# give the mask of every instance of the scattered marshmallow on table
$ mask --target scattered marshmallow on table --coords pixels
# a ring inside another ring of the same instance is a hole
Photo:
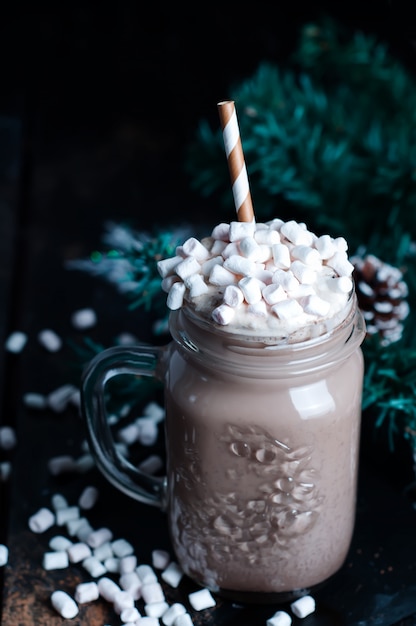
[[[10,461],[2,461],[4,462],[0,462],[0,482],[5,482],[10,478],[12,469],[12,466]]]
[[[56,551],[48,552],[44,553],[42,562],[44,570],[48,570],[64,569],[68,567],[69,561],[68,554],[66,550]]]
[[[161,575],[162,580],[168,584],[173,588],[177,588],[182,580],[184,574],[182,569],[176,561],[171,561],[163,571]]]
[[[215,600],[207,588],[204,588],[197,591],[193,592],[188,595],[188,599],[191,605],[194,610],[199,611],[209,608],[213,607],[217,604]]]
[[[91,548],[86,543],[82,542],[78,542],[71,545],[67,550],[69,560],[73,563],[78,563],[84,560],[92,555]]]
[[[291,603],[290,607],[296,617],[303,618],[309,615],[315,611],[315,601],[313,597],[308,595],[302,597]]]
[[[75,591],[74,598],[77,603],[82,604],[89,602],[96,601],[99,597],[99,591],[98,584],[94,581],[88,581],[90,582],[80,583],[76,586]]]
[[[47,508],[46,507],[42,507],[35,513],[29,518],[28,524],[31,531],[37,533],[43,533],[54,525],[56,520],[54,513]]]
[[[193,622],[191,617],[189,613],[184,613],[184,614],[177,616],[174,622],[173,626],[193,626]]]
[[[3,544],[0,544],[0,567],[1,567],[5,566],[8,562],[8,556],[9,554],[7,546]]]
[[[152,602],[145,604],[144,608],[145,612],[148,617],[156,618],[160,619],[168,609],[170,605],[164,600]]]
[[[266,626],[291,626],[292,622],[291,616],[285,611],[279,610],[271,617],[266,621]]]
[[[23,395],[23,402],[26,407],[32,409],[45,409],[47,406],[47,398],[45,395],[35,392],[28,392]]]
[[[141,588],[141,595],[145,604],[151,604],[165,601],[165,597],[163,589],[159,582],[151,582],[147,583],[144,583]]]
[[[86,486],[82,492],[80,496],[78,501],[78,505],[81,509],[88,510],[92,508],[96,504],[99,494],[98,489],[94,486]]]
[[[53,607],[63,618],[68,619],[72,619],[77,615],[79,611],[78,607],[76,603],[70,595],[63,591],[58,590],[51,593],[51,602]]]
[[[15,447],[17,443],[17,439],[15,431],[11,426],[0,426],[0,449],[7,451],[11,450]]]
[[[96,324],[97,320],[96,314],[94,310],[90,308],[83,308],[73,312],[71,318],[71,322],[74,327],[81,330],[93,327]]]
[[[27,335],[23,332],[19,331],[13,331],[8,337],[5,344],[5,349],[9,352],[17,354],[21,352],[24,348],[26,344],[28,339]]]
[[[111,542],[111,546],[114,554],[117,557],[122,558],[126,556],[130,555],[134,553],[134,549],[130,542],[125,539],[121,538],[115,540]]]
[[[96,548],[107,542],[111,541],[113,537],[113,534],[111,530],[105,527],[100,528],[90,533],[88,537],[87,542],[92,548]]]
[[[117,583],[110,578],[103,575],[97,582],[97,584],[100,596],[108,602],[112,603],[117,594],[121,589],[117,584]]]
[[[161,570],[165,569],[168,565],[170,561],[170,555],[168,551],[161,549],[154,549],[151,556],[152,558],[152,564],[154,568]]]
[[[56,352],[60,350],[62,346],[62,342],[61,338],[57,334],[57,333],[50,329],[44,329],[38,333],[38,341],[47,351],[52,352]]]
[[[182,615],[186,613],[186,609],[184,605],[180,603],[176,602],[171,605],[162,616],[161,620],[165,626],[172,626],[179,615]]]

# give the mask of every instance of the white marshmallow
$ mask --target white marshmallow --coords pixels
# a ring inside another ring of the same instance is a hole
[[[101,528],[93,531],[88,537],[87,541],[88,545],[92,548],[96,548],[100,546],[106,542],[112,541],[113,534],[111,530],[105,527]]]
[[[213,228],[211,235],[214,239],[217,239],[225,241],[229,241],[229,238],[230,224],[226,223],[220,223]]]
[[[310,315],[314,315],[320,317],[325,317],[328,313],[330,309],[330,303],[316,295],[311,295],[307,296],[301,300],[301,305],[306,313]]]
[[[129,573],[135,571],[135,570],[137,566],[137,558],[134,554],[126,556],[120,558],[119,569],[119,571],[121,575]]]
[[[143,600],[146,604],[152,604],[158,602],[164,602],[165,600],[163,589],[159,582],[151,582],[147,583],[144,583],[141,588],[141,593]]]
[[[298,260],[307,265],[313,267],[319,267],[321,264],[321,258],[318,251],[316,249],[309,246],[301,245],[297,245],[292,248],[291,253],[292,258]]]
[[[39,393],[32,392],[28,392],[23,395],[23,402],[26,407],[33,409],[43,409],[47,407],[47,397]]]
[[[82,542],[72,544],[67,551],[69,559],[72,563],[79,563],[87,558],[92,555],[91,549],[86,543]]]
[[[129,571],[131,572],[122,573],[119,579],[119,584],[122,589],[127,592],[132,596],[135,601],[141,597],[141,591],[142,583],[138,575],[135,571]]]
[[[209,276],[209,281],[212,285],[221,286],[225,286],[236,283],[238,280],[237,276],[222,265],[217,264],[213,266],[213,267]]]
[[[29,527],[32,532],[38,533],[42,533],[52,527],[55,523],[55,515],[48,508],[42,507],[34,514],[29,518]]]
[[[188,278],[184,280],[186,288],[189,290],[189,294],[191,298],[195,298],[200,296],[208,292],[209,288],[205,282],[201,274],[194,274]]]
[[[245,237],[253,237],[256,229],[256,225],[254,221],[250,222],[246,222],[232,221],[229,228],[229,238],[230,242],[242,240]]]
[[[74,472],[76,468],[75,467],[75,459],[70,455],[61,455],[54,457],[50,458],[47,465],[48,466],[48,470],[51,475],[56,476],[69,472]]]
[[[289,249],[286,245],[281,243],[277,243],[272,246],[272,255],[274,264],[277,268],[286,269],[290,268],[291,261]]]
[[[280,237],[279,233],[275,230],[265,229],[256,229],[254,236],[255,241],[260,245],[263,244],[271,247],[276,244],[280,243]]]
[[[233,273],[246,276],[252,276],[256,270],[256,266],[254,262],[249,259],[242,257],[238,255],[232,255],[224,261],[223,267]]]
[[[80,604],[94,601],[99,598],[99,591],[97,583],[93,581],[89,581],[91,582],[80,583],[76,586],[74,596],[75,600]]]
[[[261,250],[259,244],[255,241],[254,237],[245,237],[239,241],[238,246],[239,252],[245,257],[255,261],[257,260]]]
[[[315,599],[311,596],[307,595],[302,597],[291,603],[290,607],[292,611],[296,617],[303,618],[309,615],[315,611]]]
[[[94,556],[92,555],[83,560],[82,563],[83,568],[94,578],[98,578],[104,575],[107,571],[103,564]]]
[[[80,511],[79,507],[74,505],[75,506],[69,506],[65,508],[61,508],[56,511],[56,523],[58,526],[62,526],[68,522],[72,520],[78,520],[80,517]]]
[[[120,559],[113,556],[111,557],[107,557],[104,561],[103,563],[105,568],[107,572],[112,573],[119,573],[119,563]]]
[[[56,590],[51,595],[51,603],[53,607],[63,618],[68,619],[72,619],[79,613],[78,607],[75,601],[65,592],[60,590]]]
[[[287,295],[285,291],[282,286],[278,284],[273,284],[267,285],[263,288],[262,293],[264,300],[270,305],[276,304],[278,302],[287,298]]]
[[[185,254],[193,257],[199,261],[204,261],[209,257],[209,252],[205,246],[197,239],[195,237],[191,237],[185,241],[182,246],[183,250]]]
[[[167,304],[168,308],[172,310],[176,310],[182,307],[185,292],[186,288],[183,282],[176,282],[172,284],[167,297]]]
[[[79,518],[66,521],[66,525],[67,533],[72,537],[76,537],[79,541],[86,542],[93,529],[90,524],[88,520],[84,517],[79,517]]]
[[[198,611],[215,606],[216,602],[210,592],[207,588],[203,588],[188,595],[188,599],[191,605],[194,610]]]
[[[170,275],[165,278],[162,279],[161,284],[161,290],[168,294],[171,288],[174,283],[181,282],[180,278],[175,274],[176,275]]]
[[[344,276],[339,277],[334,277],[328,278],[327,283],[326,283],[329,289],[334,292],[344,294],[349,293],[353,287],[353,283],[350,277]]]
[[[100,596],[105,600],[110,603],[112,603],[117,593],[121,591],[121,588],[110,578],[103,576],[97,582],[97,584]]]
[[[139,463],[138,468],[142,472],[150,474],[154,474],[158,472],[163,466],[163,462],[162,458],[158,455],[153,454],[149,456]]]
[[[223,252],[227,244],[225,241],[219,240],[218,239],[214,241],[210,251],[211,256],[222,255]]]
[[[303,313],[303,309],[299,303],[296,300],[288,299],[277,303],[271,307],[273,312],[282,320],[289,320]]]
[[[72,542],[66,537],[62,535],[57,535],[53,537],[52,537],[49,542],[48,544],[51,549],[51,550],[58,551],[66,551],[72,544]]]
[[[66,508],[68,507],[68,503],[66,498],[61,494],[57,493],[52,495],[51,499],[51,503],[54,510],[56,511],[59,509]]]
[[[315,242],[315,246],[322,260],[326,260],[330,258],[334,255],[337,250],[337,246],[335,244],[333,240],[329,235],[325,234],[317,238]]]
[[[309,266],[300,261],[296,260],[292,262],[290,268],[291,270],[300,283],[305,284],[312,284],[316,281],[317,275],[315,270]]]
[[[184,573],[182,569],[176,561],[171,561],[167,566],[161,574],[162,580],[168,584],[173,588],[177,588],[179,585],[184,575]]]
[[[12,465],[10,461],[2,461],[4,462],[0,462],[0,482],[5,482],[10,478],[12,469]]]
[[[187,257],[180,262],[175,268],[175,273],[183,280],[184,280],[193,274],[200,272],[201,266],[197,259],[193,257]]]
[[[177,617],[186,613],[186,609],[184,605],[180,603],[174,602],[161,617],[162,623],[166,626],[173,626],[174,623]]]
[[[262,298],[262,288],[264,288],[264,284],[257,279],[250,276],[248,276],[241,279],[238,283],[238,285],[242,292],[247,303],[252,304],[259,302]]]
[[[96,503],[98,499],[99,494],[98,489],[94,486],[86,486],[82,492],[80,496],[78,501],[78,505],[81,509],[88,510],[92,508]]]
[[[42,564],[44,569],[48,571],[52,570],[61,569],[67,568],[69,564],[68,554],[66,550],[61,550],[59,551],[47,552],[43,554],[43,559]]]
[[[8,563],[8,559],[9,553],[7,546],[4,544],[0,544],[0,567],[4,566]]]
[[[168,602],[164,601],[159,601],[155,602],[147,603],[144,608],[147,618],[158,619],[162,617],[164,613],[168,610],[169,606]],[[143,626],[144,623],[142,621],[142,617],[140,621],[140,626]],[[158,620],[157,622],[157,626],[160,626]]]
[[[158,271],[161,277],[165,278],[170,275],[174,272],[176,267],[179,263],[183,261],[183,257],[179,256],[180,255],[175,255],[175,256],[158,261],[156,265]]]
[[[45,329],[40,331],[38,335],[38,341],[44,348],[50,352],[56,352],[60,350],[62,346],[62,341],[60,337],[53,330],[49,329]]]
[[[114,540],[111,544],[111,546],[115,556],[122,558],[126,556],[132,555],[134,552],[134,548],[126,539],[120,538],[121,539]]]
[[[229,306],[234,308],[240,306],[244,300],[244,295],[242,291],[238,286],[234,285],[227,285],[223,295],[223,302]]]
[[[151,446],[155,444],[157,440],[159,432],[158,428],[158,424],[151,418],[147,417],[141,417],[136,419],[135,423],[138,428],[138,439],[140,443],[144,446]]]
[[[233,255],[238,255],[240,254],[239,247],[237,242],[231,242],[226,245],[221,254],[223,260],[227,259],[228,258]]]
[[[272,280],[273,283],[281,285],[283,289],[287,292],[294,291],[298,287],[300,283],[291,270],[286,271],[278,269],[274,272]]]
[[[50,409],[56,412],[61,413],[67,408],[70,401],[72,397],[77,390],[75,386],[71,384],[65,384],[49,393],[47,397],[47,404]]]
[[[212,317],[215,322],[221,325],[226,325],[230,323],[233,319],[235,315],[235,308],[231,307],[226,304],[221,304],[212,311]]]
[[[8,426],[0,426],[0,449],[5,450],[11,450],[16,446],[17,440],[15,431],[12,427]]]
[[[152,583],[157,582],[157,577],[151,566],[147,564],[140,564],[136,569],[136,571],[139,577],[143,584],[148,583]]]
[[[201,274],[206,277],[210,276],[212,270],[215,265],[219,265],[222,266],[223,262],[223,257],[221,256],[216,256],[209,259],[201,265]]]
[[[326,264],[333,269],[334,269],[338,276],[350,276],[354,269],[354,265],[349,261],[346,252],[336,252],[331,258],[326,261]]]
[[[93,555],[99,560],[103,562],[107,559],[114,557],[110,542],[106,542],[95,548],[93,550]]]
[[[292,619],[290,615],[284,611],[279,610],[270,618],[266,622],[266,626],[291,626],[292,622]]]
[[[113,602],[113,608],[116,613],[120,614],[126,609],[130,608],[134,608],[134,599],[130,593],[121,589],[120,591],[116,593]]]
[[[284,235],[289,241],[296,245],[305,245],[310,246],[313,242],[313,235],[300,224],[294,221],[295,220],[291,220],[281,225],[280,233]]]
[[[168,565],[170,561],[170,557],[169,553],[165,550],[161,549],[154,549],[152,552],[152,564],[154,568],[161,570],[165,569]]]
[[[21,352],[25,346],[27,342],[28,338],[24,332],[19,331],[15,331],[10,334],[5,343],[5,349],[9,352],[15,353],[16,354]]]
[[[71,322],[74,327],[80,330],[88,329],[92,327],[96,324],[97,320],[96,314],[94,310],[90,308],[84,308],[76,311],[72,314],[71,318]]]
[[[154,421],[159,422],[163,420],[165,416],[165,410],[163,406],[154,401],[152,401],[147,403],[143,410],[143,415],[147,417],[151,417]]]

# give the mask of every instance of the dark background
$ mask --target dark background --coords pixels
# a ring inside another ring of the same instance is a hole
[[[37,166],[38,185],[45,185],[49,196],[52,186],[66,185],[66,204],[43,207],[45,217],[60,230],[69,229],[68,236],[78,228],[95,229],[97,216],[91,197],[98,197],[98,217],[132,217],[140,227],[159,218],[175,221],[179,215],[188,215],[198,206],[197,199],[191,196],[182,167],[184,150],[194,133],[199,119],[207,117],[217,124],[216,102],[228,97],[230,85],[248,77],[263,59],[281,63],[293,49],[301,25],[324,14],[331,15],[351,27],[376,34],[413,70],[416,66],[415,27],[410,3],[387,0],[355,2],[293,2],[221,3],[150,3],[132,2],[108,3],[54,3],[52,7],[13,3],[2,9],[0,20],[0,115],[12,116],[22,123],[25,175],[29,177]]]

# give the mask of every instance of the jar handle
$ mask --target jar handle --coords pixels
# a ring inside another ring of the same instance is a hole
[[[85,368],[81,378],[81,407],[87,431],[91,452],[100,471],[114,486],[131,497],[144,503],[165,509],[166,499],[166,477],[155,477],[139,470],[120,454],[115,445],[105,407],[105,389],[108,382],[116,376],[130,374],[136,376],[146,376],[160,378],[159,369],[163,369],[162,357],[166,348],[140,345],[132,347],[114,347],[104,350],[93,358]]]

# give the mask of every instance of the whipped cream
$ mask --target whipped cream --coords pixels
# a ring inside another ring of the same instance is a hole
[[[317,335],[340,322],[353,289],[352,273],[355,268],[348,258],[348,245],[343,237],[334,238],[328,235],[317,236],[302,223],[274,219],[263,223],[243,222],[219,223],[209,236],[200,240],[192,237],[176,248],[174,256],[157,262],[157,267],[162,280],[162,288],[167,294],[167,305],[172,311],[190,305],[197,314],[231,332],[284,336],[315,325]]]

